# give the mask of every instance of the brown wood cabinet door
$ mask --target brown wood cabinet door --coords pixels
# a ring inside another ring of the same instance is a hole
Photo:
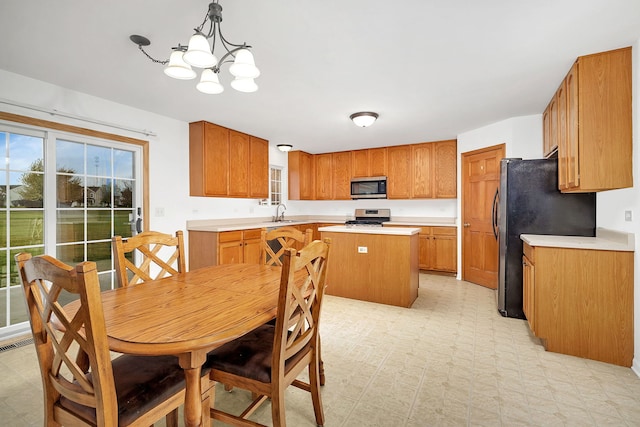
[[[269,195],[269,174],[268,141],[263,139],[251,136],[250,140],[249,185],[249,198],[267,198]]]
[[[567,140],[567,99],[565,87],[566,79],[558,89],[555,96],[556,115],[557,117],[556,126],[556,131],[558,147],[558,181],[560,189],[570,188],[568,169],[569,155]]]
[[[229,143],[229,130],[225,128],[209,123],[205,123],[204,130],[203,158],[204,164],[204,195],[211,196],[226,196],[228,192]]]
[[[430,255],[432,251],[431,244],[432,246],[430,227],[422,227],[419,237],[419,268],[423,270],[431,270],[431,260]]]
[[[411,195],[412,182],[411,175],[412,171],[411,150],[411,145],[398,146],[388,147],[387,151],[388,157],[388,169],[387,194],[389,199],[409,199]]]
[[[356,150],[351,152],[352,160],[352,165],[353,177],[369,177],[369,156],[370,150],[364,150]]]
[[[228,195],[235,197],[247,197],[249,193],[249,163],[250,141],[250,136],[230,129],[229,134],[229,188]]]
[[[243,240],[243,259],[241,262],[253,264],[257,264],[260,263],[260,248],[261,242],[260,238],[254,239]]]
[[[433,175],[432,171],[433,155],[433,143],[424,143],[413,145],[411,147],[413,166],[413,173],[411,177],[413,181],[412,191],[411,196],[414,198],[433,198]]]
[[[433,146],[434,192],[434,198],[457,198],[457,140],[443,141],[435,142]]]
[[[332,198],[332,190],[333,186],[332,181],[332,153],[327,153],[325,154],[319,154],[315,155],[316,173],[316,190],[315,195],[317,200],[328,200]]]
[[[332,195],[332,199],[339,200],[350,200],[350,182],[352,175],[352,162],[351,151],[341,152],[332,153],[332,184],[333,188]]]
[[[368,150],[369,154],[369,176],[387,176],[388,171],[387,168],[387,150],[386,146],[381,148],[374,148]]]
[[[315,190],[314,187],[314,176],[315,172],[314,167],[314,156],[308,153],[296,150],[288,152],[288,184],[289,200],[310,200],[314,199]]]
[[[523,311],[527,319],[531,331],[536,335],[535,320],[535,292],[534,283],[535,285],[534,267],[531,261],[525,256],[523,256]]]
[[[574,188],[579,187],[579,163],[578,159],[579,151],[578,117],[579,111],[578,86],[578,62],[576,62],[565,79],[565,141],[565,147],[564,163],[566,179],[565,178],[566,188]]]
[[[456,235],[451,235],[435,234],[432,236],[433,250],[431,268],[438,271],[457,272],[457,239]]]
[[[543,153],[544,157],[549,157],[552,152],[557,148],[557,146],[553,147],[551,146],[550,133],[550,106],[548,105],[543,113],[542,120],[543,118]]]
[[[243,246],[242,241],[231,241],[229,242],[223,242],[219,243],[219,264],[230,264],[241,263],[243,258]]]

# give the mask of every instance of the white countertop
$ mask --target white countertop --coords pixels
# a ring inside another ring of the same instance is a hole
[[[595,237],[565,236],[522,234],[519,238],[531,246],[554,247],[562,248],[596,250],[621,251],[628,251],[633,252],[635,244],[634,239],[634,234],[598,228]]]
[[[243,218],[227,219],[205,220],[193,220],[187,221],[187,230],[192,231],[219,232],[243,230],[257,228],[268,228],[302,224],[319,223],[325,224],[330,223],[334,223],[337,225],[344,225],[346,218],[335,216],[316,216],[312,217],[300,216],[298,217],[291,217],[283,222],[274,222],[264,218]],[[392,217],[392,220],[384,223],[385,225],[414,227],[423,226],[441,226],[456,227],[456,218],[416,217],[417,218],[406,217]]]
[[[343,226],[331,226],[319,227],[317,231],[324,232],[353,233],[358,234],[372,234],[395,235],[411,235],[420,233],[420,228],[402,227],[377,227],[355,226]]]

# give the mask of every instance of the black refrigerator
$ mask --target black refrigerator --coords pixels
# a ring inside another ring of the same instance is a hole
[[[522,265],[523,245],[520,235],[527,234],[585,236],[595,236],[596,220],[596,193],[561,193],[558,189],[558,159],[543,159],[527,160],[506,158],[501,160],[499,188],[494,198],[493,219],[494,233],[499,245],[499,261],[497,303],[500,314],[504,316],[524,319],[523,304],[523,269]]]

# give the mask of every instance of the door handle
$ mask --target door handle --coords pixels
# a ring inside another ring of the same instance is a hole
[[[499,189],[496,189],[493,200],[492,213],[492,227],[494,236],[497,241],[498,239],[498,218],[497,220],[498,209],[499,193]]]

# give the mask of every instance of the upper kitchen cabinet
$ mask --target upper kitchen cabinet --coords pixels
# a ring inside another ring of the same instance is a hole
[[[412,198],[455,198],[457,194],[456,170],[457,164],[456,158],[457,146],[457,140],[447,140],[441,141],[412,145],[413,169],[413,187]]]
[[[386,146],[381,148],[377,148],[351,151],[352,161],[352,173],[353,177],[362,177],[387,176],[387,150]]]
[[[553,140],[557,140],[559,169],[558,183],[561,192],[592,192],[631,187],[633,183],[632,168],[631,47],[579,57],[560,86],[546,110],[549,115],[549,132],[544,132],[544,147],[553,147]]]
[[[446,140],[433,143],[433,157],[434,161],[433,172],[434,174],[433,185],[434,198],[457,198],[457,140]]]
[[[249,198],[269,198],[269,181],[268,177],[269,165],[269,150],[268,141],[251,135],[250,140],[249,176]],[[267,179],[263,174],[266,169]]]
[[[237,197],[252,198],[264,198],[268,196],[268,141],[210,123],[201,121],[190,123],[190,195],[195,196]]]
[[[316,185],[315,192],[315,200],[328,200],[332,199],[333,186],[332,153],[327,153],[325,154],[319,154],[315,155],[316,174],[315,181]]]
[[[407,199],[411,198],[412,182],[413,184],[412,173],[412,151],[410,145],[403,145],[399,146],[392,146],[387,148],[388,159],[387,190],[387,195],[389,199]]]
[[[331,153],[332,161],[332,198],[335,200],[351,200],[350,183],[352,176],[352,151],[346,151],[344,152]]]
[[[313,155],[305,152],[296,150],[288,152],[288,184],[289,200],[315,200],[315,159]]]

